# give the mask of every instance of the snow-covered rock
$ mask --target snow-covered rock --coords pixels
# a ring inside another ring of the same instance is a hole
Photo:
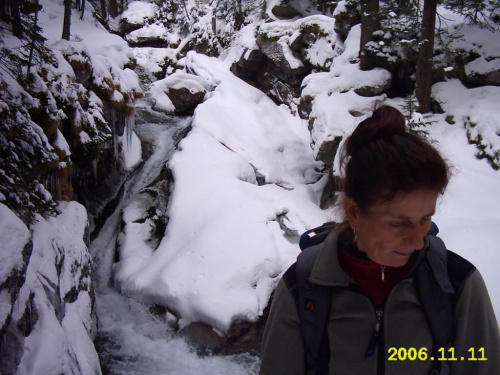
[[[202,102],[207,91],[207,87],[204,80],[196,75],[181,72],[177,72],[163,79],[155,82],[151,85],[150,93],[153,103],[155,109],[169,113],[184,114],[191,112],[192,113],[198,104]]]
[[[31,374],[35,372],[41,374],[100,374],[101,370],[98,357],[93,344],[96,328],[95,313],[93,309],[93,292],[91,282],[91,261],[85,242],[87,234],[87,216],[84,207],[75,202],[61,203],[58,207],[60,214],[46,219],[39,216],[29,230],[8,208],[0,204],[1,240],[1,271],[2,283],[0,287],[1,309],[1,340],[10,344],[0,346],[0,368],[3,374]],[[23,280],[22,287],[16,280]]]

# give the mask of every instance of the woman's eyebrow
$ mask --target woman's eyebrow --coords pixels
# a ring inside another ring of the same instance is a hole
[[[411,221],[411,217],[410,217],[403,215],[396,215],[398,214],[391,215],[391,214],[388,216],[394,219],[408,220]],[[433,211],[429,213],[422,216],[422,217],[426,218],[425,217],[433,216],[435,214],[435,210],[433,210]]]

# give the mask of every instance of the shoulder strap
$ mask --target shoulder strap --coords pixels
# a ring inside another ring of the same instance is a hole
[[[329,351],[329,344],[327,336],[326,325],[330,304],[330,288],[325,286],[315,285],[309,282],[309,278],[315,261],[323,243],[318,244],[307,248],[299,254],[297,261],[283,276],[288,287],[295,299],[301,323],[301,328],[306,354],[306,360],[307,370],[315,368],[315,374],[328,374]]]
[[[324,242],[324,241],[333,228],[338,225],[336,222],[330,221],[332,222],[327,222],[318,227],[308,230],[300,236],[299,245],[300,249],[303,250],[310,247]]]
[[[454,320],[455,294],[461,287],[466,278],[472,271],[474,267],[470,262],[447,250],[443,241],[439,238],[429,234],[430,245],[423,263],[416,271],[416,280],[419,296],[429,324],[434,340],[433,354],[437,359],[437,350],[440,348],[447,348],[451,346],[454,338]],[[433,373],[438,374],[449,374],[449,367],[446,362],[435,360],[433,367]]]

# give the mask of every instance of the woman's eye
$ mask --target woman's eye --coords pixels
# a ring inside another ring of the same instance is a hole
[[[390,222],[390,224],[391,226],[397,228],[402,227],[406,224],[403,222]]]

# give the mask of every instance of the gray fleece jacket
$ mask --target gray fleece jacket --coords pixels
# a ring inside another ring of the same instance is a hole
[[[424,258],[426,249],[420,251],[409,268],[408,276],[395,285],[388,295],[383,308],[382,334],[378,356],[365,357],[365,351],[374,330],[376,319],[376,310],[370,299],[359,291],[347,286],[353,282],[338,264],[338,231],[333,231],[325,241],[313,268],[310,281],[315,284],[332,286],[331,305],[327,326],[330,350],[329,374],[362,375],[420,375],[429,374],[432,366],[431,359],[433,340],[424,311],[419,300],[413,274]],[[452,347],[453,353],[448,350],[441,353],[448,358],[453,354],[458,360],[450,362],[451,375],[500,375],[500,339],[499,328],[485,284],[478,270],[474,270],[465,281],[459,294],[455,309],[455,339]],[[306,362],[296,303],[283,279],[276,289],[262,344],[261,375],[306,375]],[[412,348],[428,359],[400,360],[393,352],[401,349],[403,354]],[[477,362],[471,358],[486,359]]]

